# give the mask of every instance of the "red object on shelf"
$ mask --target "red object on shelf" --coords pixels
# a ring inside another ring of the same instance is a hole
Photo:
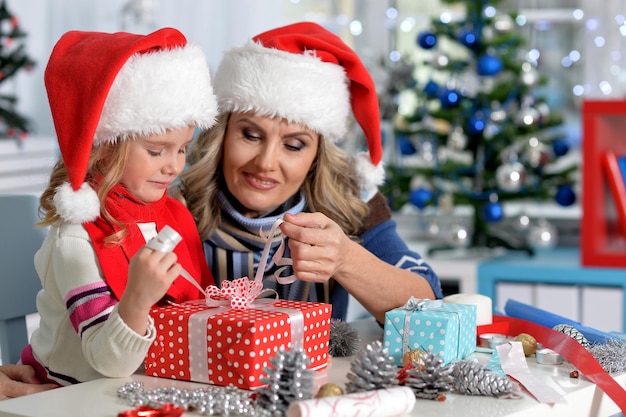
[[[589,100],[582,103],[582,117],[583,133],[582,148],[583,152],[582,185],[583,202],[581,228],[581,265],[587,267],[626,267],[626,238],[621,227],[618,209],[614,194],[609,185],[610,184],[605,165],[607,154],[626,155],[626,100]],[[618,202],[622,204],[626,204],[623,200]]]
[[[626,183],[620,168],[617,155],[612,151],[607,151],[602,157],[604,169],[614,202],[616,208],[619,226],[622,231],[624,237],[626,237]]]

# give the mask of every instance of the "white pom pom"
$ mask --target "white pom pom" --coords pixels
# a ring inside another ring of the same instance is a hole
[[[57,188],[53,199],[57,212],[63,220],[73,224],[80,224],[95,220],[100,214],[100,205],[97,194],[89,184],[83,183],[78,191],[74,191],[69,183],[66,182]]]
[[[385,173],[383,163],[381,162],[376,166],[373,165],[369,157],[368,153],[362,152],[353,156],[353,169],[361,190],[361,198],[367,202],[378,192],[378,186],[384,183],[385,177]]]

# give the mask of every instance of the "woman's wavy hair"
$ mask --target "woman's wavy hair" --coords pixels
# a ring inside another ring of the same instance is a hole
[[[119,226],[121,231],[107,238],[107,242],[119,243],[125,235],[126,231],[122,224],[114,218],[105,208],[105,201],[109,192],[120,180],[126,167],[129,144],[129,140],[119,140],[115,143],[104,144],[93,148],[90,155],[85,181],[96,191],[100,204],[101,214],[106,220]],[[48,185],[40,197],[40,205],[39,210],[41,221],[36,224],[43,227],[51,225],[61,220],[53,201],[57,188],[69,180],[66,167],[63,161],[60,157],[52,170]]]
[[[358,186],[355,180],[348,155],[337,146],[320,136],[317,155],[301,188],[306,198],[307,203],[306,212],[321,212],[337,223],[348,236],[355,237],[368,211],[368,205],[360,199]],[[225,187],[222,168],[223,144],[228,124],[229,114],[221,114],[215,126],[200,133],[192,145],[188,155],[188,168],[180,177],[179,188],[173,194],[189,208],[196,222],[200,235],[203,240],[211,236],[219,226],[221,221],[221,211],[217,196],[221,187]]]

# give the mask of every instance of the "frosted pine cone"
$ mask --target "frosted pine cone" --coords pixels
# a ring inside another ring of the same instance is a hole
[[[391,386],[397,385],[396,375],[397,373],[397,368],[394,363],[393,358],[389,355],[387,350],[380,341],[376,341],[369,344],[363,349],[357,353],[355,360],[352,362],[350,367],[351,371],[347,374],[346,393],[358,392],[387,388]]]
[[[562,333],[566,334],[574,339],[586,349],[589,350],[590,346],[591,346],[590,342],[586,339],[584,335],[574,327],[570,325],[566,324],[559,324],[555,326],[554,325],[553,329]]]
[[[413,362],[414,366],[406,370],[405,386],[409,386],[414,392],[417,397],[426,399],[437,400],[441,399],[445,393],[451,391],[454,383],[454,378],[452,374],[454,366],[443,366],[444,361],[439,354],[434,354],[429,352],[420,354],[420,362]]]
[[[466,395],[470,395],[493,396],[498,397],[510,393],[513,388],[511,381],[505,376],[499,375],[474,360],[468,361],[461,361],[454,364],[454,390]]]
[[[309,359],[305,351],[299,348],[295,348],[290,351],[280,350],[270,359],[271,367],[266,367],[264,371],[266,375],[260,378],[260,381],[266,385],[258,390],[259,394],[255,404],[258,407],[271,412],[271,415],[279,415],[285,412],[289,405],[295,401],[309,399],[313,397],[314,388],[313,381],[313,371],[308,369]]]

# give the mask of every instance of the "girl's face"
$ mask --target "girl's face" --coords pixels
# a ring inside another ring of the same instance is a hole
[[[223,173],[229,191],[242,206],[242,214],[247,217],[254,218],[270,213],[296,193],[302,185],[316,156],[319,143],[319,135],[300,124],[289,123],[283,119],[256,116],[250,113],[232,113],[229,119],[224,140],[223,157]]]
[[[187,148],[193,137],[194,127],[188,127],[177,130],[169,130],[163,134],[154,135],[129,139],[129,151],[125,169],[120,181],[130,193],[138,199],[146,203],[158,201],[164,194],[169,186],[181,172],[185,165]]]

